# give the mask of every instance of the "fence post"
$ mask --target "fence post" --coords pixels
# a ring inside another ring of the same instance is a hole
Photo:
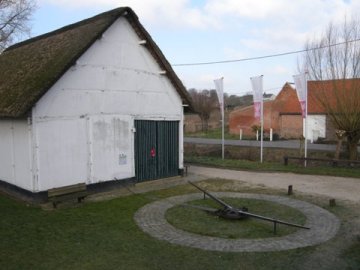
[[[288,164],[288,156],[284,156],[284,165],[287,166]]]
[[[288,195],[292,195],[293,193],[293,187],[294,186],[290,185],[288,187]]]

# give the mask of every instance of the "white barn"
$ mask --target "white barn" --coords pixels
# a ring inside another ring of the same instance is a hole
[[[0,55],[0,186],[32,196],[44,195],[48,189],[80,183],[89,185],[117,183],[128,180],[142,181],[179,175],[183,167],[183,111],[191,109],[190,99],[185,88],[155,43],[140,23],[135,13],[130,8],[124,7],[109,11],[85,20],[11,46]]]

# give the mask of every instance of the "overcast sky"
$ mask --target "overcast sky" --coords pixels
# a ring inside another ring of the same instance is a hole
[[[153,38],[171,64],[177,64],[231,60],[262,56],[300,50],[303,49],[305,40],[321,33],[329,22],[341,22],[344,18],[360,12],[360,0],[300,0],[296,1],[282,0],[105,0],[38,0],[38,9],[34,15],[32,35],[36,36],[114,8],[124,6],[130,6],[137,14],[141,22]],[[224,84],[225,92],[232,94],[244,94],[251,90],[250,77],[264,74],[264,90],[268,93],[277,93],[286,81],[292,82],[292,75],[296,74],[297,58],[301,55],[291,55],[265,59],[224,64],[193,66],[173,66],[176,72],[187,88],[208,89],[214,89],[213,79],[224,77]]]

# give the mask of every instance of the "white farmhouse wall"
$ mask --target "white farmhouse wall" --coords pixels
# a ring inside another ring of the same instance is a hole
[[[4,180],[11,183],[15,183],[15,180],[13,164],[13,144],[14,146],[13,138],[12,121],[1,121],[0,124],[0,150],[1,148],[0,155],[0,179]]]
[[[326,138],[326,116],[324,115],[308,115],[307,124],[308,125],[307,130],[307,138],[312,142],[316,141],[319,137],[322,138]],[[305,131],[303,132],[304,136],[305,136]],[[305,122],[303,126],[305,127]]]
[[[103,35],[101,39],[97,40],[39,101],[33,109],[32,113],[33,127],[33,135],[36,139],[37,145],[34,149],[38,183],[32,191],[41,191],[56,187],[83,182],[90,184],[109,180],[130,178],[135,176],[133,147],[134,139],[133,128],[135,120],[179,120],[181,135],[183,126],[183,111],[181,98],[167,77],[160,74],[160,68],[144,45],[139,45],[139,39],[125,18],[119,18]],[[180,142],[179,156],[182,168],[183,147]]]
[[[86,181],[87,169],[87,157],[86,122],[82,119],[59,119],[55,120],[38,122],[35,127],[37,128],[36,140],[38,179],[38,191],[45,190],[55,187],[64,186],[78,183],[82,183]]]
[[[134,155],[133,151],[134,147],[133,136],[131,129],[133,122],[130,116],[126,116],[100,115],[89,119],[89,122],[91,130],[89,134],[90,156],[90,179],[91,183],[95,183],[99,181],[106,180],[124,179],[135,175],[134,168]]]
[[[2,120],[0,123],[0,179],[9,183],[28,190],[33,190],[33,179],[31,157],[31,138],[30,127],[26,120]]]
[[[52,88],[41,100],[37,106],[36,117],[78,117],[82,115],[115,114],[132,115],[136,118],[159,118],[180,119],[182,111],[180,98],[167,77],[159,74],[161,70],[144,45],[139,45],[139,38],[124,18],[120,18],[103,34],[102,38],[95,42],[92,47],[82,55],[77,62]]]

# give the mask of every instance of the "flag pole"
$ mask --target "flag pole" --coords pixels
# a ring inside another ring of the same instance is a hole
[[[224,91],[223,86],[224,88],[224,82],[223,84],[224,77],[221,78],[222,86],[222,94],[221,92],[222,98],[221,96],[222,102],[221,106],[222,122],[222,159],[224,160],[225,155],[224,152]]]
[[[222,77],[219,79],[214,80],[216,91],[219,101],[221,115],[222,129],[222,158],[223,160],[225,156],[224,153],[224,96],[223,85],[223,81],[224,77]]]
[[[260,162],[263,163],[263,128],[264,124],[263,109],[263,96],[262,94],[261,105],[261,137],[260,135],[261,140],[260,157]]]
[[[262,164],[263,160],[263,127],[264,123],[263,118],[263,75],[262,75],[254,77],[250,77],[250,79],[252,86],[253,90],[254,108],[254,116],[255,118],[260,120],[260,127],[261,125],[260,132],[261,132],[260,137],[260,161]]]
[[[297,95],[301,106],[303,122],[303,136],[305,140],[304,145],[304,156],[305,160],[304,162],[304,166],[305,168],[307,164],[306,160],[307,156],[307,148],[308,126],[308,89],[307,76],[308,72],[304,72],[293,76],[295,83]]]
[[[306,168],[307,164],[307,160],[306,162],[307,154],[307,145],[308,127],[308,82],[307,84],[308,79],[307,76],[308,72],[305,72],[304,77],[305,75],[305,93],[306,95],[305,100],[306,104],[305,109],[305,133],[304,154],[305,160],[304,165]]]

